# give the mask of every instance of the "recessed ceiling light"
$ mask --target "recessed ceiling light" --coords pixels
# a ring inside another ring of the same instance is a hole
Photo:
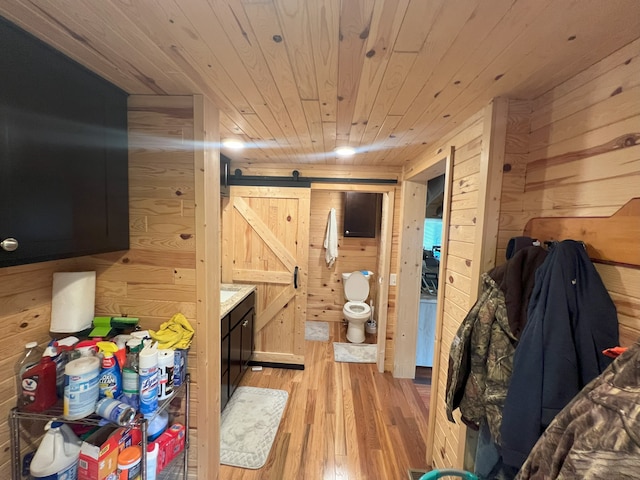
[[[340,146],[342,147],[337,147],[334,151],[337,156],[342,157],[348,157],[353,156],[356,152],[354,148],[349,146]]]
[[[245,146],[243,142],[239,140],[235,139],[226,139],[222,141],[222,146],[229,149],[234,150],[242,150]]]

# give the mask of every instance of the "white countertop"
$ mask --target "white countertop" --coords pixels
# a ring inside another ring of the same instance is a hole
[[[240,284],[220,284],[220,291],[230,291],[237,292],[223,302],[220,303],[220,319],[232,311],[234,307],[247,297],[250,293],[256,290],[256,285]]]

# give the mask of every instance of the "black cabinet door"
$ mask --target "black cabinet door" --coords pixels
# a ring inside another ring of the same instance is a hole
[[[377,230],[379,229],[381,214],[381,194],[372,193],[350,192],[345,192],[344,215],[343,235],[346,237],[354,237],[375,238]]]
[[[127,96],[124,92],[7,22],[0,18],[0,44],[11,47],[0,49],[0,121],[0,240],[15,238],[19,247],[10,253],[0,248],[0,267],[94,253],[125,249],[129,248],[128,202]]]
[[[229,398],[233,394],[242,374],[242,329],[239,323],[231,329],[229,336],[229,384],[230,382],[229,391]]]
[[[253,333],[255,314],[255,310],[251,309],[245,316],[240,326],[242,330],[242,340],[241,363],[243,372],[248,368],[248,363],[254,350],[253,337]]]
[[[221,378],[220,401],[220,410],[222,411],[225,407],[228,402],[230,396],[229,389],[229,371],[223,374]]]

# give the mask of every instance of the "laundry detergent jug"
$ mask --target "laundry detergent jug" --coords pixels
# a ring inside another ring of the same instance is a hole
[[[77,480],[77,466],[81,445],[81,441],[73,432],[67,424],[60,422],[53,421],[46,424],[45,428],[46,432],[34,456],[30,465],[30,474],[34,480]]]

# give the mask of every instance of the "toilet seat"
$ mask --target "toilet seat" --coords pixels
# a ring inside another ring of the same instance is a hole
[[[364,302],[369,294],[369,280],[359,271],[355,271],[345,280],[344,289],[345,296],[348,302]]]
[[[345,304],[343,308],[343,312],[347,318],[356,320],[361,319],[368,319],[370,314],[371,310],[370,306],[364,302],[358,301],[350,301]]]

